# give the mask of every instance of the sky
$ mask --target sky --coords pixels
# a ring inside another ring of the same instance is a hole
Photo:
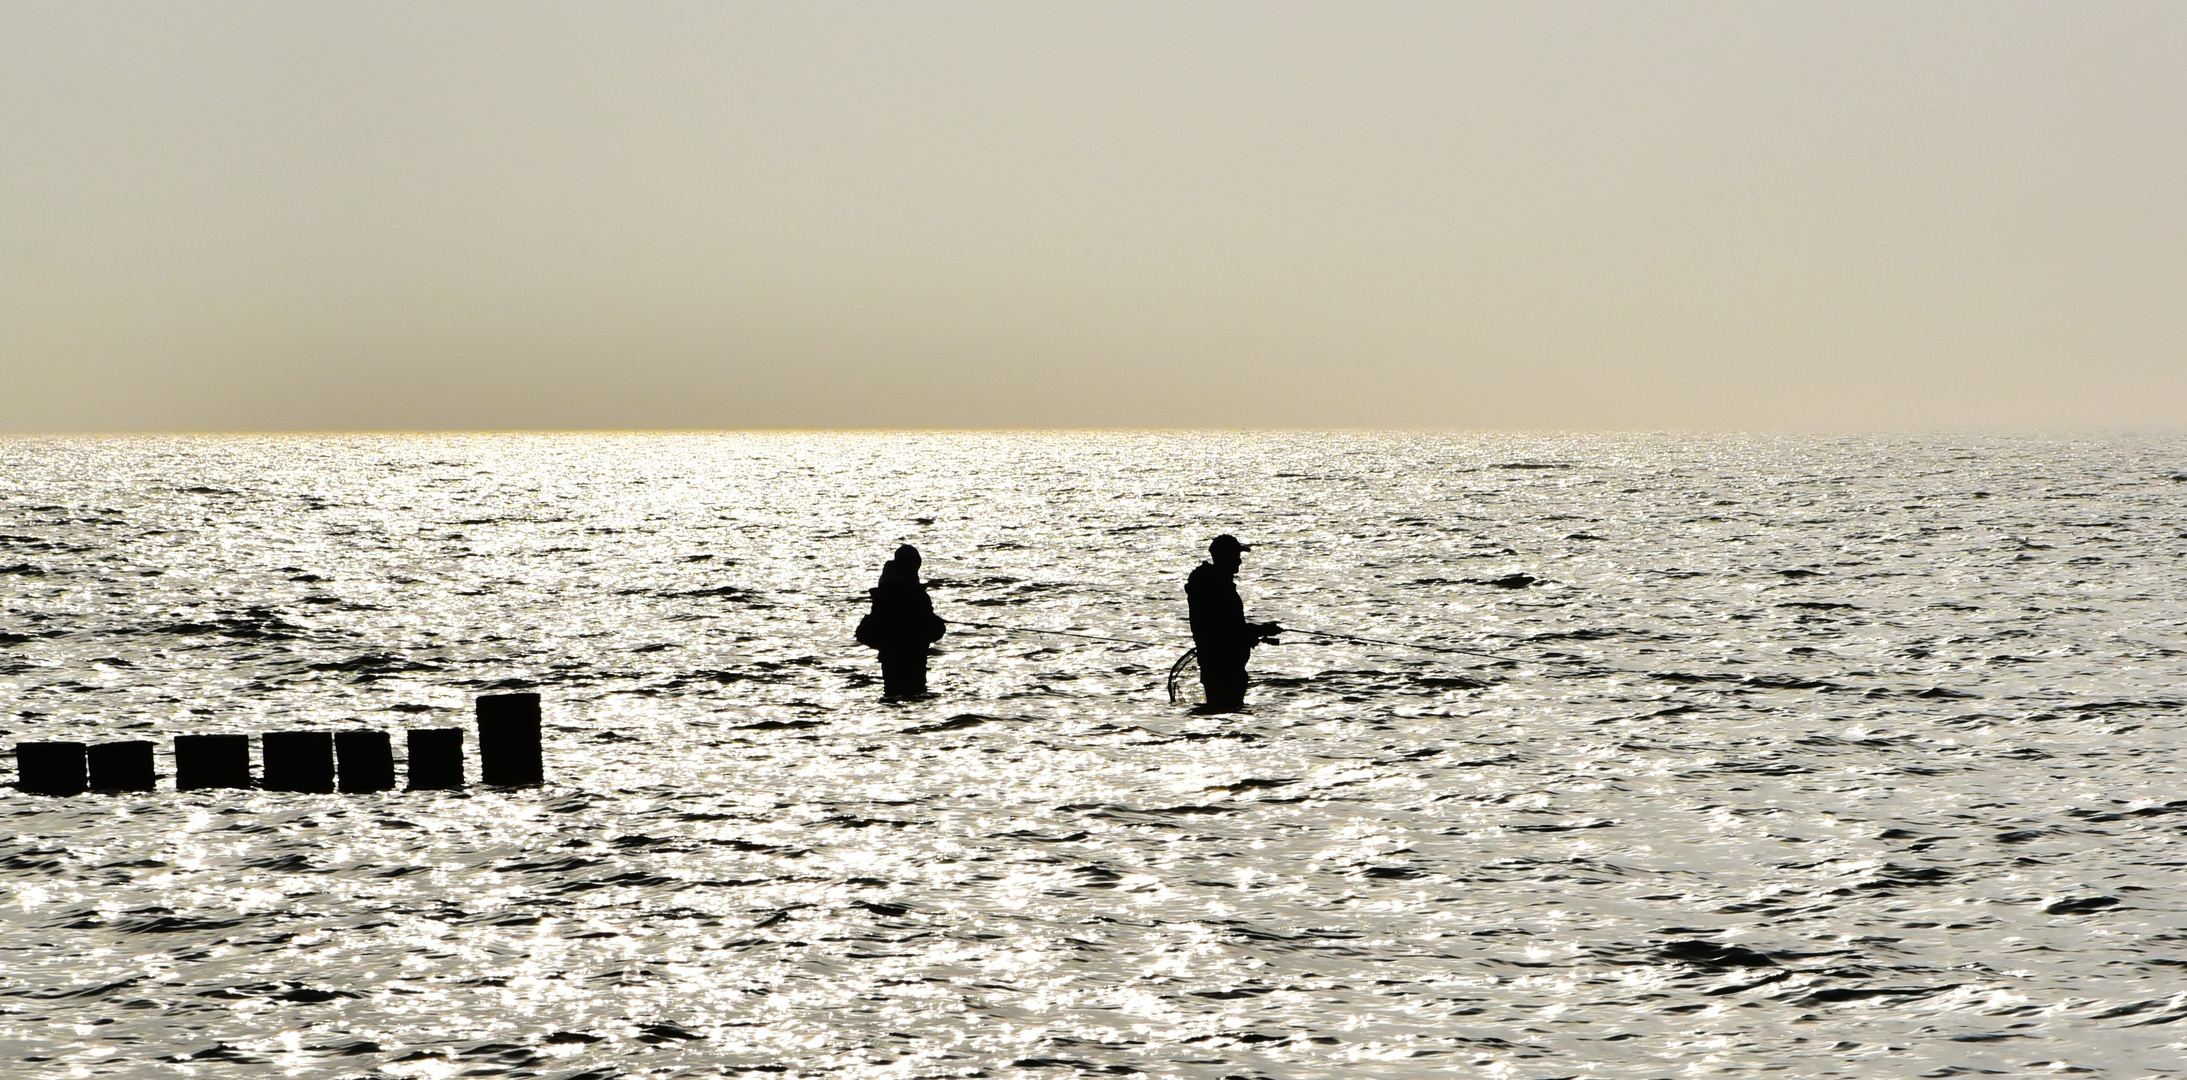
[[[1027,427],[1374,427],[1591,430],[2187,430],[2187,4],[2074,2],[995,3],[128,2],[0,0],[0,432]]]

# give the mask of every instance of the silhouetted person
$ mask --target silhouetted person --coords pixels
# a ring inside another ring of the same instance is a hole
[[[1281,631],[1277,623],[1251,623],[1246,620],[1234,579],[1241,565],[1241,553],[1251,548],[1225,533],[1209,543],[1210,560],[1193,569],[1186,586],[1191,626],[1198,657],[1199,674],[1207,701],[1195,711],[1218,713],[1243,711],[1247,682],[1246,665],[1252,647]]]
[[[877,651],[882,668],[885,698],[919,697],[926,693],[926,666],[929,646],[946,634],[946,623],[935,615],[924,585],[918,579],[921,556],[911,545],[902,545],[883,568],[878,585],[869,591],[873,608],[859,623],[856,639]]]

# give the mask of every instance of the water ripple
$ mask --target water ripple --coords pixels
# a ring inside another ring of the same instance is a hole
[[[2178,440],[1362,435],[779,435],[0,440],[0,701],[9,738],[159,738],[185,732],[462,725],[478,692],[534,688],[546,697],[550,782],[543,790],[347,795],[217,792],[0,799],[0,1055],[13,1075],[557,1076],[1632,1076],[1773,1070],[1816,1076],[2004,1074],[2179,1075],[2186,1004],[2177,720],[2187,693]],[[1171,650],[963,628],[942,643],[932,701],[887,706],[852,628],[878,562],[899,541],[921,545],[944,617],[1184,644],[1181,579],[1215,532],[1247,536],[1249,607],[1288,624],[1519,656],[1517,664],[1347,642],[1289,640],[1258,655],[1252,716],[1191,718],[1162,700]]]

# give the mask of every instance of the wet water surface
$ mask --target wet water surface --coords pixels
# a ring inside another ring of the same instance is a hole
[[[155,738],[191,733],[466,725],[477,693],[532,688],[545,697],[549,783],[541,790],[328,796],[247,791],[0,798],[0,1070],[11,1076],[529,1076],[1162,1077],[2187,1075],[2187,783],[2187,442],[2086,440],[1099,434],[0,440],[0,729],[15,740]],[[1209,535],[1232,531],[1257,544],[1242,575],[1250,614],[1291,625],[1511,655],[1518,664],[1394,647],[1291,639],[1256,653],[1252,715],[1195,718],[1166,703],[1162,676],[1187,642],[1181,587]],[[903,541],[919,544],[944,618],[1152,640],[1160,647],[959,628],[935,656],[933,700],[882,705],[873,657],[850,637],[879,564]]]

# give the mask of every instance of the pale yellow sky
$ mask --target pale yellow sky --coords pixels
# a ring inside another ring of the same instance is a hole
[[[2187,428],[2187,3],[785,3],[33,3],[0,1],[0,431],[866,426],[1376,426],[1590,428]]]

